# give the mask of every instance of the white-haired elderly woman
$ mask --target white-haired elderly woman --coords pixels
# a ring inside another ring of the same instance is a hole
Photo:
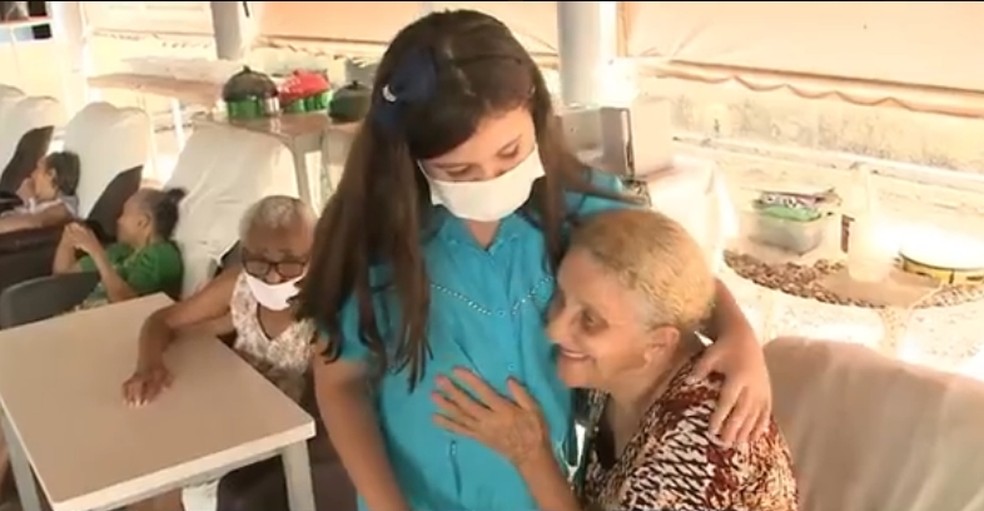
[[[558,376],[567,386],[584,390],[580,416],[587,430],[581,465],[571,485],[557,464],[538,405],[516,381],[506,382],[512,396],[501,396],[477,376],[461,369],[438,383],[439,390],[433,397],[440,411],[434,420],[447,429],[469,437],[501,453],[517,467],[541,509],[556,511],[597,510],[666,510],[794,511],[798,505],[788,446],[771,417],[765,433],[743,445],[731,447],[720,444],[708,428],[721,387],[721,374],[698,380],[691,375],[704,346],[696,332],[713,308],[714,279],[696,242],[677,223],[660,213],[638,210],[620,210],[595,215],[573,233],[570,249],[559,268],[557,290],[550,311],[548,334],[556,347]]]
[[[141,331],[135,372],[123,385],[124,399],[132,405],[144,405],[155,399],[171,382],[172,376],[164,364],[163,354],[178,332],[187,329],[204,329],[220,337],[235,334],[233,350],[292,399],[299,402],[304,398],[310,362],[311,344],[316,331],[310,322],[296,320],[292,298],[297,292],[297,283],[305,275],[312,247],[315,216],[311,208],[296,198],[284,196],[268,196],[251,206],[242,219],[240,229],[241,262],[228,268],[199,291],[188,298],[157,311],[146,320]],[[226,475],[222,481],[185,489],[183,498],[198,508],[214,506],[217,487],[221,506],[222,485],[229,479],[247,479],[240,487],[256,488],[256,497],[246,497],[263,507],[262,498],[287,501],[283,491],[263,491],[268,488],[283,487],[283,477],[279,465],[262,462]]]
[[[235,334],[234,350],[294,400],[299,400],[303,389],[303,378],[309,367],[309,347],[314,334],[312,325],[295,320],[290,300],[297,292],[297,283],[304,276],[310,256],[315,218],[310,208],[298,199],[284,196],[268,196],[251,206],[242,219],[240,231],[241,264],[233,265],[192,296],[158,311],[148,318],[142,327],[136,371],[123,385],[124,397],[130,404],[146,404],[168,386],[171,376],[164,364],[163,353],[178,331],[189,328],[207,326],[209,330],[219,336]]]

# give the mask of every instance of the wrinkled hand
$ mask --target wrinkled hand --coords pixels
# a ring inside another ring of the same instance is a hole
[[[770,381],[762,350],[756,339],[747,338],[749,334],[744,332],[739,335],[723,335],[707,349],[698,362],[691,379],[698,380],[706,378],[713,372],[721,373],[725,377],[719,400],[710,421],[710,431],[722,445],[729,446],[745,443],[756,438],[767,430],[771,418],[772,396]]]
[[[171,374],[163,364],[158,364],[145,369],[139,369],[128,379],[123,384],[122,389],[125,402],[132,406],[141,406],[150,403],[165,389],[171,385],[173,378]]]
[[[453,375],[468,387],[480,401],[475,400],[448,378],[443,376],[438,377],[437,384],[440,391],[433,394],[433,399],[440,411],[434,417],[435,423],[445,429],[473,439],[496,451],[518,466],[540,454],[545,450],[549,453],[550,445],[547,426],[537,403],[517,381],[509,378],[507,385],[513,400],[501,395],[470,371],[463,369],[455,369]]]
[[[90,229],[81,223],[72,223],[66,226],[65,235],[69,235],[74,247],[90,255],[103,248],[98,239]]]

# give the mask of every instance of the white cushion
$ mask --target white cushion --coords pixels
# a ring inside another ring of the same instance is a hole
[[[11,86],[0,84],[0,125],[2,125],[5,115],[11,106],[25,96],[21,90]]]
[[[10,119],[13,108],[19,101],[25,97],[20,90],[12,87],[0,85],[0,174],[12,158],[18,144],[22,135],[7,134],[5,127],[7,123],[14,123]],[[14,130],[13,125],[10,130]]]
[[[218,126],[200,126],[190,137],[180,155],[168,187],[183,188],[188,192],[180,207],[181,216],[174,238],[181,248],[184,261],[184,294],[191,294],[207,281],[221,259],[237,242],[239,222],[247,208],[265,196],[274,195],[298,196],[291,155],[285,146],[272,137],[237,128]]]
[[[2,171],[11,160],[22,137],[29,132],[35,129],[58,124],[60,115],[60,105],[54,98],[42,96],[17,96],[16,91],[6,91],[10,94],[0,101],[0,143],[0,171]]]
[[[984,508],[984,383],[891,359],[862,346],[846,343],[782,337],[767,344],[765,350],[774,396],[774,414],[790,446],[799,486],[801,511],[977,511]]]
[[[81,166],[78,193],[81,216],[86,216],[112,180],[123,171],[146,163],[149,153],[151,130],[150,120],[143,110],[136,108],[119,108],[106,102],[95,102],[87,105],[74,116],[66,126],[64,138],[64,149],[78,154]]]

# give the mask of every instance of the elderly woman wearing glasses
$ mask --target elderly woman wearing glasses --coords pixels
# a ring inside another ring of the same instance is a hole
[[[236,334],[234,350],[292,399],[299,400],[304,389],[304,379],[309,366],[309,346],[315,331],[310,323],[295,321],[291,299],[297,292],[296,285],[305,273],[313,240],[314,215],[310,208],[297,199],[283,196],[269,196],[253,205],[245,214],[240,229],[241,264],[225,271],[193,296],[158,311],[148,318],[142,328],[135,373],[123,384],[124,397],[129,404],[140,405],[152,400],[171,382],[171,375],[163,363],[163,353],[179,330],[204,327],[217,336]]]
[[[291,298],[297,293],[297,283],[305,275],[312,245],[315,218],[311,209],[299,200],[284,196],[269,196],[254,204],[245,214],[240,225],[241,261],[221,274],[192,296],[156,312],[147,319],[141,331],[135,372],[123,385],[123,397],[130,405],[144,405],[155,399],[171,382],[172,376],[163,362],[164,351],[178,333],[189,329],[202,330],[217,336],[235,335],[234,351],[297,403],[310,396],[306,395],[310,347],[315,331],[311,322],[296,321]],[[182,489],[182,500],[186,509],[239,509],[237,503],[255,501],[262,507],[268,500],[285,502],[283,475],[279,464],[270,465],[269,460],[224,475],[221,480]]]

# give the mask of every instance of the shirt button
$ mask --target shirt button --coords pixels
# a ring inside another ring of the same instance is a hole
[[[515,373],[516,367],[514,364],[509,364],[508,363],[507,368],[510,373]]]

